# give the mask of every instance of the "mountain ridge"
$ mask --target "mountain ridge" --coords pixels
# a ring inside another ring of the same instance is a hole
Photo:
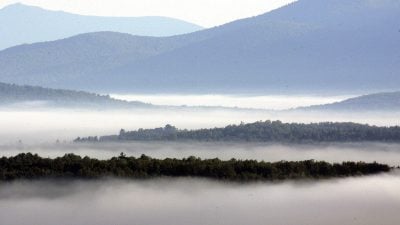
[[[227,110],[265,112],[283,113],[292,112],[383,112],[400,112],[400,91],[394,92],[386,92],[367,94],[349,98],[344,100],[327,104],[313,105],[283,110],[278,110],[255,108],[249,108],[229,107],[201,105],[197,106],[166,106],[155,105],[138,101],[128,101],[116,99],[109,96],[90,92],[61,89],[48,88],[37,86],[9,84],[0,82],[0,106],[15,106],[33,103],[43,103],[42,106],[56,106],[89,108],[94,106],[98,108],[115,108],[146,107],[170,109],[216,109]]]
[[[0,33],[3,39],[0,43],[0,49],[4,49],[21,44],[49,41],[65,38],[83,33],[105,31],[112,31],[144,36],[170,36],[192,32],[203,29],[202,27],[182,20],[172,18],[152,16],[144,17],[107,17],[82,15],[61,11],[56,11],[48,10],[35,6],[25,5],[17,3],[0,8]],[[29,36],[23,34],[29,32]]]
[[[134,48],[145,45],[140,43],[126,45],[126,49],[135,49],[127,55],[117,52],[104,58],[93,49],[93,62],[74,62],[55,66],[51,63],[47,64],[39,64],[29,67],[32,60],[28,58],[19,58],[14,65],[9,60],[10,53],[0,52],[0,64],[3,69],[0,79],[9,83],[26,83],[44,86],[105,92],[142,92],[165,93],[193,92],[220,93],[238,92],[279,93],[317,93],[322,92],[339,93],[360,93],[398,90],[400,81],[397,73],[400,69],[400,48],[398,44],[400,13],[400,3],[390,0],[380,2],[368,0],[355,0],[350,3],[344,0],[301,0],[265,14],[229,23],[225,25],[188,34],[164,38],[155,38],[147,44],[154,54],[143,55]],[[75,55],[77,58],[81,49],[77,48]],[[20,46],[9,50],[17,52]],[[150,39],[142,36],[144,43]],[[31,51],[26,51],[22,55],[29,55]],[[160,46],[166,47],[161,50],[156,48]],[[49,51],[52,55],[58,51]],[[49,57],[52,61],[58,57]],[[15,71],[17,63],[19,71]],[[78,77],[81,82],[75,82]]]
[[[301,107],[294,110],[319,111],[365,111],[363,112],[370,111],[400,111],[400,91],[395,92],[388,92],[368,94],[352,98],[346,99],[342,101],[329,104],[317,105],[305,107]]]
[[[30,86],[26,85],[22,86],[13,84],[0,83],[0,106],[5,107],[3,106],[11,107],[9,106],[20,107],[43,106],[68,107],[93,108],[105,108],[114,107],[118,108],[141,107],[149,107],[152,105],[136,101],[126,101],[114,99],[107,95],[103,95],[81,91],[64,90],[62,89],[45,88],[36,86]]]

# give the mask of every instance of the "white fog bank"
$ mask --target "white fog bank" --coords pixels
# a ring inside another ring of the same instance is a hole
[[[140,157],[141,154],[145,154],[154,158],[164,159],[165,158],[182,158],[192,156],[200,157],[204,159],[215,158],[219,158],[223,160],[230,160],[231,158],[242,159],[252,159],[260,161],[262,160],[272,162],[284,160],[291,161],[309,160],[311,159],[330,162],[357,161],[386,163],[391,166],[400,166],[400,144],[368,143],[341,143],[309,144],[279,144],[257,143],[227,143],[173,142],[130,142],[126,143],[108,143],[86,144],[58,144],[36,145],[4,145],[0,146],[0,156],[14,156],[20,153],[24,153],[29,152],[36,153],[43,157],[55,158],[69,153],[101,159],[107,159],[117,156],[122,152],[129,156]]]
[[[116,224],[121,225],[144,224],[183,225],[241,225],[245,224],[260,225],[270,224],[279,225],[291,224],[302,225],[335,225],[339,224],[354,225],[395,225],[399,223],[400,200],[400,177],[398,171],[391,174],[355,178],[321,181],[245,184],[234,184],[217,182],[200,179],[159,179],[144,181],[114,180],[86,181],[36,181],[32,182],[22,181],[0,184],[0,224],[5,225],[30,225],[34,224],[47,225],[105,225]]]
[[[400,125],[400,112],[396,113],[366,113],[362,114],[348,113],[339,114],[329,113],[284,112],[261,110],[233,110],[211,109],[192,109],[188,108],[174,109],[147,109],[125,110],[97,110],[45,109],[19,110],[0,110],[0,144],[6,144],[17,143],[20,139],[22,143],[38,143],[49,142],[54,143],[57,139],[61,141],[70,141],[79,136],[99,136],[104,135],[117,134],[121,128],[128,130],[135,130],[141,128],[148,128],[163,127],[167,124],[171,124],[181,129],[192,129],[222,127],[232,124],[238,124],[241,122],[249,123],[262,120],[280,120],[284,122],[300,122],[304,123],[333,121],[334,122],[354,122],[382,126],[387,126]]]
[[[184,105],[189,106],[211,106],[234,107],[244,108],[263,109],[269,109],[280,110],[313,105],[326,104],[341,101],[355,96],[347,95],[326,96],[312,95],[307,96],[283,95],[270,95],[266,96],[252,95],[221,95],[215,94],[195,95],[191,94],[185,95],[154,95],[132,94],[111,94],[111,97],[118,99],[130,101],[140,101],[157,105],[163,105],[180,106]]]

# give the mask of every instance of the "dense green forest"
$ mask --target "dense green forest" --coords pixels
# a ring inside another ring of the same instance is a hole
[[[119,157],[114,157],[108,160],[101,160],[69,154],[54,159],[41,157],[30,153],[24,153],[11,157],[4,157],[0,158],[0,180],[4,181],[18,179],[59,178],[94,178],[109,177],[132,178],[171,177],[201,177],[217,179],[238,181],[271,180],[318,178],[327,178],[353,176],[373,174],[390,171],[390,166],[376,163],[352,162],[337,163],[333,164],[311,160],[294,162],[283,161],[271,163],[262,161],[260,162],[253,160],[240,160],[232,159],[228,161],[224,161],[217,159],[208,159],[204,160],[192,156],[184,159],[174,159],[170,158],[162,159],[154,159],[146,155],[142,155],[138,158],[125,156],[122,152]]]
[[[396,142],[400,141],[400,126],[388,127],[381,127],[352,123],[336,123],[330,122],[306,124],[298,123],[283,123],[280,121],[258,121],[260,122],[236,125],[230,125],[223,128],[219,128],[192,130],[181,130],[169,125],[161,128],[149,129],[140,129],[136,131],[126,131],[122,129],[118,135],[114,135],[98,137],[97,136],[82,138],[78,137],[75,142],[119,141],[183,141],[187,140],[202,141],[224,141],[267,142],[285,142],[289,143],[296,142],[342,142],[371,141]]]

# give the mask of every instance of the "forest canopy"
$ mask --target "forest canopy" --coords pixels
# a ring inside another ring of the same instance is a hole
[[[238,125],[230,125],[222,128],[218,128],[191,130],[182,130],[170,125],[163,127],[151,129],[141,129],[134,131],[126,131],[121,128],[119,134],[99,137],[95,136],[82,138],[78,137],[75,142],[121,141],[226,141],[259,142],[283,142],[287,143],[302,142],[346,142],[369,141],[396,142],[400,141],[400,126],[388,127],[382,127],[346,122],[329,122],[305,124],[301,123],[284,123],[280,121],[268,121],[260,121],[253,123],[242,123]]]
[[[88,157],[83,157],[72,154],[67,154],[62,157],[54,158],[42,158],[36,154],[26,153],[22,153],[12,157],[4,157],[0,158],[0,180],[31,179],[56,178],[76,178],[89,179],[107,177],[132,178],[175,177],[199,177],[223,180],[242,181],[271,180],[298,179],[312,179],[342,177],[376,174],[382,172],[388,172],[391,168],[387,165],[377,163],[351,162],[336,163],[332,164],[326,162],[310,160],[293,162],[284,161],[274,162],[268,162],[252,160],[242,160],[232,159],[227,161],[223,161],[217,158],[213,159],[201,159],[193,156],[182,159],[171,158],[161,159],[155,159],[142,154],[139,158],[132,157],[128,157],[122,153],[117,157],[106,160],[100,160]]]

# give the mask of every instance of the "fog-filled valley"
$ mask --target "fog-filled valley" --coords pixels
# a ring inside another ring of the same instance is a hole
[[[400,187],[399,171],[395,170],[386,174],[340,179],[249,183],[245,184],[215,181],[201,178],[158,178],[146,180],[105,178],[98,180],[62,180],[58,179],[32,180],[17,180],[0,184],[0,212],[1,224],[12,225],[38,224],[51,225],[55,223],[81,225],[91,224],[106,225],[111,223],[123,224],[263,224],[267,221],[274,224],[336,224],[391,225],[396,223],[400,206],[400,198],[397,191]],[[296,122],[349,121],[381,126],[399,126],[399,112],[368,112],[361,115],[349,112],[329,112],[285,110],[260,110],[259,104],[265,103],[265,108],[286,109],[308,105],[309,101],[300,102],[303,98],[293,96],[282,100],[279,106],[265,100],[274,98],[262,97],[262,101],[247,109],[215,107],[172,107],[125,109],[113,110],[109,108],[97,109],[29,107],[21,108],[3,107],[0,113],[0,151],[2,156],[14,156],[20,153],[32,152],[44,157],[55,158],[69,153],[101,159],[108,159],[122,153],[137,157],[144,154],[154,158],[182,158],[194,156],[206,159],[218,158],[224,160],[234,158],[243,160],[250,159],[269,162],[307,160],[311,159],[333,163],[347,161],[380,162],[396,167],[400,164],[400,144],[371,142],[343,143],[288,144],[272,143],[198,142],[133,142],[111,143],[72,143],[73,138],[80,136],[116,133],[122,128],[129,130],[144,128],[162,127],[166,124],[172,124],[183,129],[210,128],[261,120],[281,120],[285,122]],[[313,98],[315,104],[334,103],[333,98],[321,99]],[[209,102],[202,101],[203,106],[215,103],[212,98]],[[236,103],[243,99],[230,97]]]
[[[400,125],[399,117],[400,111],[364,111],[362,114],[344,111],[302,110],[293,110],[294,108],[333,103],[349,98],[346,96],[298,96],[294,95],[284,96],[234,95],[229,96],[221,95],[116,95],[123,101],[114,103],[114,100],[107,97],[99,97],[94,94],[79,92],[71,92],[60,90],[38,89],[44,93],[49,90],[61,96],[65,93],[77,93],[79,97],[72,96],[64,97],[68,100],[54,98],[56,104],[40,104],[36,102],[20,101],[0,107],[0,144],[11,144],[20,142],[30,144],[62,142],[69,142],[79,136],[81,137],[94,135],[99,136],[117,133],[120,129],[131,130],[160,127],[170,124],[182,129],[195,129],[220,127],[243,122],[248,123],[263,120],[280,120],[284,122],[296,122],[305,123],[330,121],[335,122],[353,122],[381,126],[393,126]],[[83,99],[80,104],[80,95],[87,95],[91,97]],[[33,99],[41,100],[39,96]],[[70,104],[75,100],[75,106]],[[11,95],[7,91],[5,95]],[[98,97],[102,101],[97,102]],[[48,99],[47,94],[44,100]],[[122,102],[128,100],[132,102]]]
[[[204,159],[217,158],[224,160],[229,160],[233,158],[245,160],[245,159],[262,160],[270,162],[274,162],[283,160],[290,161],[298,161],[311,159],[336,163],[347,161],[356,161],[373,162],[375,161],[393,166],[400,166],[400,144],[396,143],[363,142],[355,143],[330,143],[308,144],[290,144],[268,143],[247,143],[213,142],[209,143],[201,142],[128,142],[126,143],[69,143],[47,144],[34,144],[30,145],[24,144],[0,145],[0,150],[3,156],[12,156],[21,153],[31,152],[39,154],[40,156],[54,158],[69,153],[101,159],[108,159],[112,157],[117,156],[122,152],[127,155],[138,157],[144,154],[151,157],[160,159],[169,158],[185,158],[191,156],[199,157]]]
[[[192,129],[221,127],[232,124],[238,124],[241,122],[253,122],[261,120],[280,120],[284,122],[300,122],[304,123],[332,121],[333,122],[353,122],[381,126],[392,126],[399,125],[400,121],[398,120],[400,112],[366,112],[361,115],[360,114],[345,112],[308,112],[286,111],[255,110],[237,109],[209,108],[191,108],[187,107],[177,108],[165,108],[151,109],[142,108],[127,110],[113,110],[107,109],[103,110],[75,109],[53,109],[38,107],[33,107],[29,109],[20,110],[22,109],[2,108],[0,111],[0,138],[2,143],[15,143],[21,141],[24,143],[37,143],[61,141],[70,141],[79,136],[104,135],[115,134],[122,128],[128,130],[135,130],[141,128],[149,128],[162,127],[167,124],[171,124],[181,129]]]
[[[112,97],[116,99],[130,101],[139,101],[156,105],[180,106],[184,105],[189,106],[196,106],[235,107],[253,109],[260,109],[281,110],[299,107],[314,105],[327,104],[344,100],[355,96],[353,95],[274,95],[247,94],[237,95],[207,94],[184,94],[186,95],[178,94],[111,94]]]
[[[161,11],[151,11],[148,17],[120,17],[111,5],[131,9],[117,0],[105,0],[93,7],[93,16],[69,13],[62,1],[52,1],[53,7],[44,7],[50,1],[42,0],[43,9],[30,0],[0,8],[0,44],[0,185],[0,225],[159,225],[240,225],[244,224],[303,225],[398,225],[400,209],[400,150],[399,25],[400,5],[398,0],[314,0],[280,1],[282,7],[246,18],[231,15],[235,20],[229,23],[204,29],[189,21],[177,19],[181,13],[190,15],[194,12],[179,4],[161,3],[174,11],[169,17],[160,17]],[[201,18],[213,21],[210,5],[197,1],[207,9]],[[235,1],[241,10],[246,11],[250,1]],[[232,9],[218,9],[220,19]],[[95,14],[97,7],[104,8],[105,15]],[[78,13],[83,5],[75,5]],[[153,8],[154,4],[146,2],[147,7]]]
[[[112,224],[126,225],[131,224],[164,224],[168,225],[205,224],[269,224],[330,225],[342,224],[355,225],[390,225],[397,224],[400,207],[400,197],[398,193],[400,186],[400,177],[397,171],[388,174],[357,178],[353,178],[323,181],[312,181],[273,183],[235,184],[198,179],[161,179],[142,181],[119,180],[111,179],[92,181],[19,181],[0,185],[0,216],[2,224],[17,225],[39,224],[43,225],[64,224],[84,225],[89,224],[105,225]]]
[[[265,182],[243,184],[213,181],[201,178],[159,178],[147,180],[106,178],[99,180],[18,180],[0,184],[0,216],[2,224],[12,225],[37,224],[53,224],[59,221],[67,221],[61,224],[142,224],[241,224],[245,223],[258,224],[272,223],[277,224],[351,224],[376,224],[378,220],[373,213],[380,209],[385,215],[385,220],[379,219],[379,225],[393,224],[397,217],[396,211],[400,209],[400,199],[396,191],[400,186],[400,177],[397,171],[384,175],[337,179],[327,181]],[[101,159],[108,159],[118,155],[122,152],[128,156],[138,157],[143,154],[159,159],[195,156],[205,159],[218,158],[222,160],[238,159],[243,160],[251,159],[265,162],[313,160],[335,163],[349,161],[380,162],[397,168],[400,161],[400,144],[371,142],[288,144],[279,143],[193,142],[167,142],[73,143],[72,140],[79,136],[115,134],[122,128],[129,130],[160,127],[170,124],[182,129],[192,129],[222,127],[231,124],[269,120],[304,123],[331,121],[355,122],[380,126],[398,126],[400,113],[395,111],[387,112],[372,111],[359,114],[343,111],[301,111],[287,109],[314,104],[329,104],[343,99],[339,97],[320,97],[290,96],[286,97],[260,96],[241,97],[216,95],[198,98],[199,107],[184,96],[165,96],[157,95],[144,102],[161,104],[165,99],[165,105],[176,105],[172,107],[134,107],[127,109],[114,109],[107,107],[97,109],[60,107],[54,108],[39,106],[19,107],[2,107],[0,114],[0,155],[7,157],[29,152],[45,157],[55,158],[69,153]],[[218,99],[230,103],[234,105],[219,105]],[[193,106],[177,107],[186,103],[192,103]],[[224,108],[238,106],[247,108]],[[243,100],[248,103],[240,104]]]

